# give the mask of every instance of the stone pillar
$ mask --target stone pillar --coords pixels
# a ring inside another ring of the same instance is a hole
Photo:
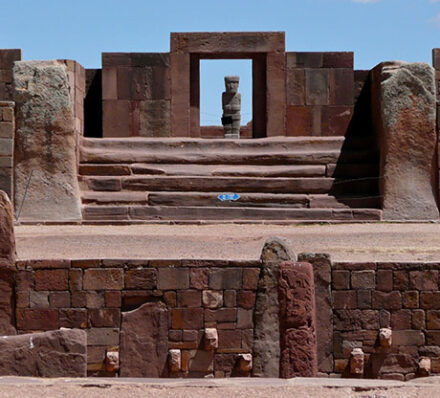
[[[0,335],[7,335],[16,334],[15,323],[15,295],[14,288],[16,269],[15,263],[16,257],[16,249],[15,245],[13,209],[10,201],[7,195],[2,191],[0,191]]]
[[[49,220],[64,221],[81,219],[81,204],[77,173],[75,114],[75,104],[71,94],[67,68],[64,62],[52,61],[21,61],[15,63],[13,71],[14,87],[14,98],[16,105],[16,130],[14,156],[15,178],[15,207],[22,210],[19,216],[20,220],[44,221]]]
[[[301,377],[316,377],[318,368],[315,302],[315,290],[312,264],[306,263],[284,262],[279,267],[278,291],[279,301],[280,344],[281,348],[280,363],[280,377],[284,378]]]
[[[8,197],[13,199],[13,161],[15,120],[14,113],[14,102],[0,101],[0,189],[7,193]]]
[[[434,69],[427,64],[421,63],[407,63],[394,61],[380,64],[374,68],[372,75],[372,95],[374,128],[380,151],[380,192],[382,201],[383,219],[388,220],[431,220],[438,219],[439,213],[436,200],[437,184],[436,146],[437,142],[436,123],[436,97]]]
[[[252,375],[256,377],[274,377],[276,378],[280,376],[280,334],[278,290],[279,266],[282,261],[296,260],[296,255],[290,249],[290,245],[287,241],[277,238],[269,238],[265,243],[262,250],[261,257],[262,267],[257,289],[254,319],[255,326],[254,331],[253,364]]]

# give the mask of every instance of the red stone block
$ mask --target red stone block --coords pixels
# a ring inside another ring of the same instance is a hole
[[[182,341],[183,337],[183,331],[181,330],[169,330],[168,335],[169,342],[170,341],[177,342]]]
[[[438,291],[436,292],[421,292],[420,295],[420,307],[424,309],[432,309],[439,310],[440,308],[440,292]]]
[[[84,271],[83,284],[85,290],[102,290],[106,289],[113,290],[120,290],[124,288],[124,271],[121,269],[87,269]]]
[[[325,69],[306,69],[306,105],[329,105],[329,71]]]
[[[286,64],[287,68],[321,68],[323,65],[323,52],[286,52]]]
[[[373,289],[375,286],[375,271],[371,270],[366,270],[364,271],[353,271],[351,274],[351,285],[353,289]]]
[[[440,70],[440,48],[436,48],[432,50],[433,64],[434,69],[439,70]]]
[[[54,292],[49,294],[49,304],[51,308],[66,308],[70,307],[71,303],[70,298],[70,293],[68,292]]]
[[[371,290],[357,290],[357,304],[359,309],[370,309],[371,307]]]
[[[147,268],[145,269],[136,269],[128,270],[126,274],[125,285],[125,289],[155,289],[157,282],[156,273],[156,269]]]
[[[87,308],[103,308],[105,305],[103,292],[88,291],[87,293],[86,291],[86,304]]]
[[[118,84],[117,67],[104,67],[102,70],[102,100],[118,100]]]
[[[131,136],[131,124],[130,101],[126,100],[102,100],[103,112],[103,137],[127,137]]]
[[[59,326],[58,321],[58,311],[55,309],[17,309],[17,328],[24,331],[35,330],[49,330],[58,329]]]
[[[17,292],[15,298],[16,296],[16,307],[19,308],[27,308],[29,305],[29,292]]]
[[[333,294],[333,307],[336,309],[352,309],[357,308],[357,305],[356,292],[351,290],[346,290],[348,291],[334,291]]]
[[[404,271],[394,271],[394,290],[408,290],[409,288],[409,283],[408,272]]]
[[[16,290],[19,291],[28,291],[33,289],[34,287],[34,272],[30,271],[21,271],[21,270],[17,272],[16,277]]]
[[[289,67],[286,71],[286,83],[287,105],[305,105],[305,69],[289,69]]]
[[[233,308],[220,308],[222,309],[214,310],[206,309],[205,312],[205,322],[235,322],[237,319],[237,309]]]
[[[402,292],[402,299],[403,307],[406,308],[410,308],[415,309],[419,308],[419,292],[417,291],[404,291],[406,292]]]
[[[180,307],[201,307],[201,291],[199,290],[179,290],[177,293],[177,306]]]
[[[236,305],[236,291],[234,290],[225,290],[224,293],[224,306],[229,308],[231,307],[235,307]]]
[[[372,307],[376,309],[398,310],[402,308],[402,303],[401,292],[395,291],[389,293],[377,291],[372,291]]]
[[[389,292],[393,290],[393,271],[391,270],[378,270],[376,273],[376,290],[384,291],[385,292]]]
[[[194,268],[190,269],[190,287],[193,288],[201,290],[204,289],[208,288],[208,276],[209,270],[206,268]]]
[[[346,133],[352,117],[353,110],[353,106],[328,106],[322,108],[322,136],[344,136]]]
[[[410,310],[398,310],[400,311],[393,312],[391,316],[391,328],[394,330],[402,330],[411,329],[411,325],[412,315]]]
[[[409,274],[410,288],[418,290],[438,290],[439,274],[438,270],[428,270],[424,271],[411,271]]]
[[[247,310],[240,308],[238,308],[237,313],[237,320],[236,327],[239,329],[244,329],[253,328],[253,310]]]
[[[287,106],[287,117],[286,132],[287,136],[306,136],[311,135],[312,130],[313,126],[313,108],[306,106]]]
[[[171,324],[173,329],[201,329],[203,326],[203,308],[184,308],[182,309],[171,309]]]
[[[418,329],[420,330],[425,328],[425,311],[423,310],[413,310],[412,313],[412,320],[411,325],[413,329]]]
[[[229,289],[238,289],[241,287],[242,277],[242,269],[230,268],[226,268],[224,269],[212,269],[209,275],[209,287],[214,290]]]
[[[67,328],[83,328],[83,329],[87,328],[87,309],[71,308],[59,309],[59,326]]]
[[[332,283],[333,289],[338,290],[346,290],[350,289],[350,272],[348,271],[340,270],[336,270],[332,272]]]
[[[164,300],[168,307],[176,307],[177,305],[177,296],[175,291],[169,291],[164,293]]]
[[[158,289],[164,290],[185,289],[189,289],[189,272],[188,268],[159,268],[158,271],[158,280],[157,285]]]
[[[323,52],[323,68],[353,68],[354,64],[354,52]]]
[[[183,330],[182,333],[182,340],[186,342],[189,342],[198,341],[199,335],[199,334],[198,330]]]
[[[119,345],[119,328],[91,328],[87,330],[87,342],[89,346],[115,346]]]
[[[0,69],[12,69],[13,66],[15,61],[20,61],[22,58],[22,50],[20,49],[2,49],[4,50],[0,50]]]
[[[243,269],[243,280],[242,285],[243,289],[245,289],[256,290],[257,288],[258,283],[260,274],[260,269],[258,268],[246,268],[248,269]]]
[[[255,299],[256,295],[255,292],[248,290],[239,290],[237,296],[237,306],[242,308],[249,309],[253,308],[255,304]]]
[[[102,308],[100,309],[88,309],[88,323],[89,327],[120,327],[120,310],[115,308]]]
[[[43,259],[39,260],[30,260],[26,261],[26,267],[30,267],[34,270],[41,269],[63,269],[70,268],[71,264],[71,260],[61,259]]]
[[[62,290],[68,290],[68,271],[63,269],[61,270],[39,270],[35,271],[35,290],[45,291]]]
[[[77,308],[85,308],[87,305],[87,293],[83,291],[80,291],[76,292],[72,292],[71,295],[71,303],[72,307]]]
[[[286,86],[285,59],[284,52],[279,53],[268,53],[266,57],[266,73],[267,83],[266,88],[267,92],[266,101],[266,106],[267,128],[266,133],[268,137],[273,136],[285,136],[286,120]]]
[[[105,291],[105,306],[109,308],[120,308],[121,306],[121,292],[119,291]]]
[[[82,290],[82,277],[83,277],[81,269],[72,269],[70,270],[69,271],[69,285],[70,291],[78,291]]]
[[[241,348],[242,334],[241,330],[218,330],[218,348],[219,350],[224,349],[235,349],[240,350]]]
[[[353,105],[354,78],[354,74],[353,69],[331,69],[330,72],[330,105]]]

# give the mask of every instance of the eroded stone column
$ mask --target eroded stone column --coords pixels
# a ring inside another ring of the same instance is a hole
[[[380,150],[380,191],[382,199],[383,218],[387,220],[429,220],[438,219],[439,213],[435,197],[437,189],[436,142],[436,108],[435,71],[430,65],[422,63],[407,63],[394,61],[379,64],[373,71],[372,88],[373,117],[375,133],[377,137]]]
[[[16,335],[14,311],[15,313],[15,293],[14,288],[16,269],[15,263],[16,257],[16,249],[13,223],[14,223],[13,211],[11,203],[5,192],[0,191],[0,335]]]

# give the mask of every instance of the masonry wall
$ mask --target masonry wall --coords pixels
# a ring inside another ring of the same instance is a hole
[[[0,52],[0,101],[12,101],[12,85],[13,81],[12,72],[13,65],[15,61],[20,61],[22,58],[22,53],[21,49],[2,49]]]
[[[13,199],[13,164],[14,142],[15,123],[14,110],[14,102],[6,101],[0,101],[0,190],[4,191],[8,194],[9,198]]]
[[[437,134],[439,134],[440,130],[440,48],[435,48],[437,49],[433,49],[432,53],[433,61],[433,66],[435,70],[436,85],[437,99]],[[440,168],[440,158],[438,154],[439,152],[437,149],[437,159],[439,170]],[[439,194],[439,201],[440,199],[440,192]],[[440,171],[439,174],[440,176]]]
[[[170,116],[171,94],[170,88],[169,53],[102,53],[102,101],[103,123],[103,137],[141,136],[166,137],[170,136]]]
[[[252,349],[253,327],[253,314],[260,262],[256,261],[158,260],[144,261],[96,260],[45,260],[18,262],[16,301],[17,311],[17,328],[20,333],[56,329],[60,327],[88,329],[88,371],[91,376],[115,374],[106,370],[105,360],[106,352],[118,350],[122,311],[131,311],[146,302],[162,301],[167,305],[169,317],[168,349],[181,349],[182,361],[181,371],[173,375],[200,377],[213,374],[217,377],[229,376],[233,371],[238,353],[249,353]],[[202,340],[204,328],[218,328],[218,348],[214,351],[203,350]]]

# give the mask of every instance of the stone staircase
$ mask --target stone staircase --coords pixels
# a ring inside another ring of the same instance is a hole
[[[80,152],[79,180],[82,191],[83,217],[84,221],[124,221],[134,222],[159,220],[170,221],[295,221],[380,220],[378,189],[378,156],[370,139],[358,138],[346,140],[342,137],[294,137],[240,140],[171,138],[167,139],[129,138],[82,138]]]

